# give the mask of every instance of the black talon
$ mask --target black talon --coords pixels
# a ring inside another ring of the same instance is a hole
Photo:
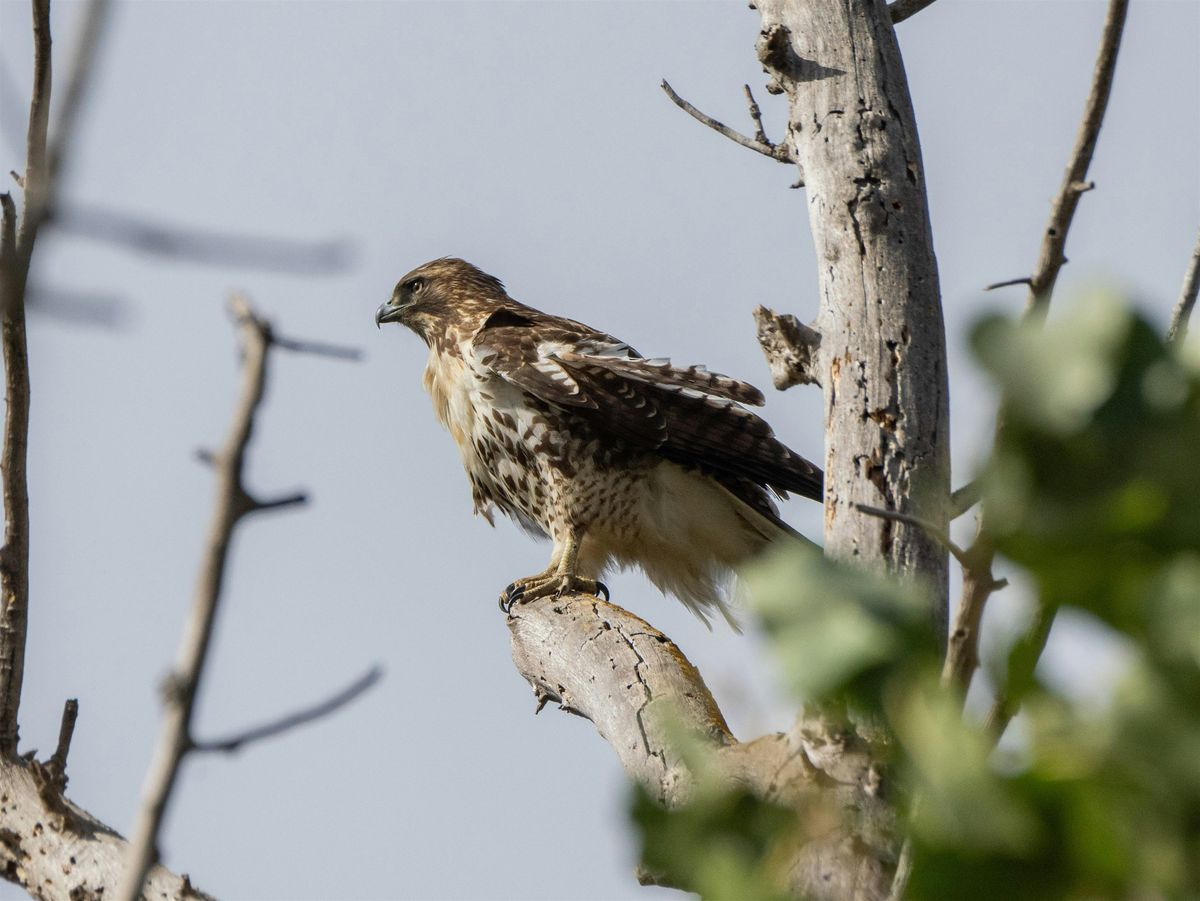
[[[609,590],[604,583],[597,581],[596,586],[597,595],[602,597],[605,602],[610,602],[610,597]]]
[[[500,597],[499,602],[500,609],[506,614],[510,612],[514,604],[518,603],[521,599],[524,593],[524,587],[515,582],[508,585]]]

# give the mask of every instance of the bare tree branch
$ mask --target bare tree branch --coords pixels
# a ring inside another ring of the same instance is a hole
[[[265,501],[254,498],[244,485],[245,458],[266,385],[269,352],[275,341],[270,323],[258,316],[241,295],[232,297],[229,305],[241,337],[242,373],[238,399],[226,440],[220,450],[203,458],[213,467],[216,479],[216,500],[188,620],[184,631],[175,668],[164,686],[164,713],[160,736],[147,776],[130,846],[129,866],[117,897],[126,901],[136,901],[142,891],[145,877],[158,858],[157,836],[183,757],[192,750],[230,750],[247,742],[273,735],[342,707],[367,689],[379,676],[374,670],[344,693],[311,710],[301,712],[216,744],[196,742],[190,732],[196,696],[211,643],[214,623],[222,592],[228,552],[237,523],[253,512],[301,505],[308,499],[303,492]]]
[[[24,201],[18,241],[18,250],[26,276],[36,237],[55,205],[59,178],[67,150],[71,145],[83,97],[90,81],[98,43],[110,5],[110,0],[90,0],[85,8],[83,24],[53,133],[49,132],[51,80],[51,41],[49,17],[49,0],[33,0],[35,49],[34,64],[34,81],[28,127],[26,169],[22,182]]]
[[[1038,260],[1032,276],[1025,308],[1026,314],[1042,315],[1048,306],[1058,274],[1065,261],[1064,252],[1067,237],[1080,196],[1092,186],[1086,179],[1110,95],[1113,78],[1129,0],[1112,0],[1109,5],[1090,90],[1074,147],[1044,233]]]
[[[957,545],[951,538],[946,530],[929,521],[913,515],[857,503],[853,506],[860,512],[890,521],[903,523],[914,526],[923,530],[937,540],[962,565],[967,565],[967,558],[966,551]]]
[[[544,599],[514,605],[508,617],[514,664],[531,686],[540,705],[553,699],[561,708],[591,720],[616,753],[627,775],[668,808],[685,804],[697,783],[679,736],[690,736],[696,746],[707,749],[717,776],[732,788],[741,788],[773,803],[822,812],[824,828],[797,848],[787,867],[792,891],[800,898],[881,901],[887,897],[894,863],[894,812],[888,799],[887,777],[874,763],[870,748],[855,734],[835,729],[818,718],[803,717],[791,730],[743,743],[734,738],[699,672],[668,637],[632,613],[588,594]]]
[[[28,891],[32,898],[68,901],[94,901],[111,893],[128,863],[127,842],[112,829],[66,799],[46,792],[40,767],[19,758],[0,759],[0,794],[6,799],[0,839],[0,874]],[[196,889],[188,880],[155,865],[146,880],[145,898],[160,901],[211,901],[210,896]]]
[[[1200,291],[1200,235],[1198,235],[1196,245],[1193,250],[1185,276],[1179,299],[1173,311],[1167,335],[1168,343],[1182,343],[1187,335],[1189,319]]]
[[[4,543],[0,555],[0,756],[15,756],[18,744],[18,717],[23,677],[28,608],[29,513],[26,475],[30,393],[25,317],[25,294],[36,231],[39,198],[46,192],[45,150],[49,108],[51,43],[48,0],[33,0],[34,84],[27,141],[24,214],[18,227],[12,197],[4,194],[0,235],[0,309],[5,377],[6,405],[1,463],[5,517]]]
[[[238,234],[156,222],[120,211],[75,205],[60,206],[54,210],[54,225],[62,231],[89,239],[115,244],[140,253],[198,263],[250,268],[289,273],[327,274],[345,270],[351,261],[350,249],[346,241],[323,241],[309,242]]]
[[[978,538],[967,551],[962,566],[962,591],[951,627],[942,674],[942,684],[956,686],[960,693],[961,702],[965,702],[975,672],[979,665],[979,639],[983,614],[987,601],[991,594],[1007,585],[1007,580],[995,578],[992,571],[994,552],[989,542]]]
[[[756,144],[767,146],[773,146],[766,136],[765,130],[762,119],[761,111],[754,97],[749,84],[744,84],[744,92],[747,100],[748,110],[752,120],[755,125],[755,134],[753,139]]]
[[[935,0],[894,0],[888,7],[892,23],[896,24],[903,21],[920,12],[932,4]]]
[[[953,521],[965,513],[973,506],[980,501],[982,493],[982,487],[978,481],[972,481],[952,492],[950,518]]]
[[[374,665],[362,676],[330,698],[271,722],[247,729],[239,733],[219,739],[193,741],[191,749],[198,752],[209,752],[232,753],[247,745],[288,732],[298,727],[328,716],[348,705],[375,685],[383,676],[382,666]]]
[[[665,79],[661,84],[662,89],[674,103],[698,121],[742,146],[784,163],[794,163],[795,159],[786,144],[773,144],[765,139],[765,133],[761,141],[744,135],[702,112],[689,102],[678,95]],[[750,111],[761,135],[761,116],[755,117],[757,106],[755,103]]]
[[[49,762],[60,778],[62,790],[66,784],[66,766],[71,744],[78,715],[79,708],[78,699],[68,699],[65,703],[60,725],[60,731],[56,748]]]
[[[53,140],[48,135],[52,78],[52,63],[49,0],[33,0],[34,69],[26,145],[26,168],[21,183],[24,193],[23,211],[18,225],[13,200],[6,193],[0,200],[3,221],[0,225],[0,310],[5,373],[6,408],[1,462],[5,511],[4,545],[0,556],[0,754],[15,755],[18,742],[18,716],[23,676],[28,610],[28,497],[26,469],[30,391],[25,318],[25,304],[30,268],[37,236],[55,189],[57,171],[69,142],[80,98],[89,78],[94,40],[105,8],[105,0],[94,0],[86,7],[84,37],[69,76],[63,111]]]
[[[1050,304],[1058,273],[1065,261],[1063,251],[1080,195],[1093,185],[1086,178],[1107,105],[1128,6],[1128,0],[1110,0],[1091,86],[1073,150],[1058,194],[1053,204],[1022,316],[1026,321],[1043,318]],[[980,514],[976,540],[968,552],[974,562],[972,568],[964,567],[962,591],[946,666],[948,671],[953,670],[965,696],[978,663],[979,626],[987,600],[998,583],[990,576],[996,552],[989,537],[989,513],[986,504]],[[1023,641],[1033,656],[1028,664],[1031,675],[1048,637],[1056,610],[1039,608],[1033,631]],[[1015,711],[1018,702],[1005,696],[1006,689],[1001,685],[990,720],[997,740]],[[996,423],[996,438],[1003,434],[1004,422],[1001,414]],[[1010,673],[1010,681],[1021,674]]]
[[[1027,286],[1032,285],[1032,277],[1025,276],[992,283],[984,287],[983,291],[991,291],[1006,287],[1021,285]]]
[[[263,500],[248,495],[242,499],[245,513],[252,513],[277,510],[306,505],[309,499],[305,492],[294,492],[294,493],[276,498]]]
[[[253,430],[254,418],[265,391],[269,344],[269,326],[255,315],[243,297],[234,297],[229,304],[242,338],[242,380],[231,426],[222,450],[215,456],[216,500],[189,617],[183,635],[175,668],[164,686],[164,715],[159,739],[147,775],[141,804],[130,843],[130,864],[117,897],[137,901],[147,873],[158,858],[157,836],[182,760],[192,744],[190,729],[197,691],[211,644],[212,632],[223,583],[228,552],[235,525],[249,510],[242,498],[249,496],[243,485],[244,458]]]

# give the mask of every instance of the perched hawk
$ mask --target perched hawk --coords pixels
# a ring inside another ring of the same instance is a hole
[[[610,564],[640,566],[657,587],[678,597],[704,620],[712,607],[731,618],[723,595],[729,571],[778,537],[794,533],[780,519],[770,494],[785,497],[788,490],[819,501],[822,495],[822,472],[776,439],[767,423],[742,405],[765,402],[757,388],[697,366],[675,367],[667,359],[646,359],[620,340],[577,322],[543,313],[511,299],[500,281],[461,259],[435,259],[405,275],[376,314],[376,323],[400,322],[420,336],[431,350],[423,378],[437,415],[457,443],[471,484],[475,510],[490,520],[496,506],[532,533],[553,539],[553,554],[545,572],[515,581],[502,596],[501,605],[574,590],[593,593],[604,588],[596,581]]]

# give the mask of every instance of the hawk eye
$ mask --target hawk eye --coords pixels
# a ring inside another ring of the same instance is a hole
[[[407,285],[408,292],[413,295],[421,293],[425,286],[424,279],[416,278],[409,281]]]

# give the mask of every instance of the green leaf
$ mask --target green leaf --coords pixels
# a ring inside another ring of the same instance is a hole
[[[638,786],[633,802],[632,817],[641,837],[641,865],[658,880],[700,894],[702,898],[723,901],[758,899],[769,901],[788,899],[787,880],[790,851],[799,838],[797,813],[759,800],[743,791],[708,792],[685,807],[674,810],[665,809]]]
[[[939,666],[939,655],[929,622],[929,600],[917,587],[829,560],[817,550],[806,546],[791,545],[779,549],[744,574],[749,604],[758,615],[786,685],[804,702],[844,702],[863,709],[879,709],[886,682],[899,671]]]
[[[975,351],[1001,388],[1005,424],[982,482],[997,550],[1030,570],[1046,605],[1072,604],[1088,609],[1129,634],[1144,634],[1147,594],[1162,568],[1179,553],[1200,551],[1200,373],[1166,347],[1150,325],[1102,295],[1091,297],[1043,328],[991,318],[975,329]]]

